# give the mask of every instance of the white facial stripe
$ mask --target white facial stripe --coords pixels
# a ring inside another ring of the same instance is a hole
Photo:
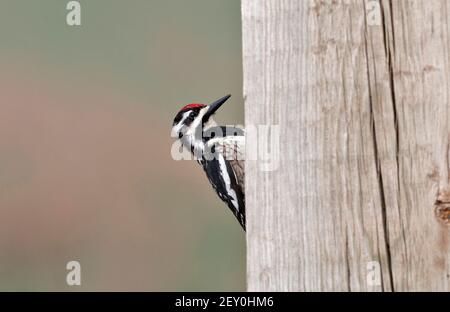
[[[208,107],[203,107],[205,108],[200,109],[199,113],[191,124],[187,128],[183,129],[185,120],[189,117],[190,111],[184,113],[180,122],[172,128],[172,136],[178,138],[178,134],[183,130],[183,135],[183,139],[187,146],[191,146],[197,151],[203,151],[205,146],[204,142],[203,142],[202,138],[196,138],[197,129],[202,126],[202,121],[203,117],[208,110]],[[208,127],[215,125],[215,123],[210,119],[208,123]]]
[[[179,123],[172,127],[172,137],[177,137],[178,139],[178,134],[181,130],[183,126],[184,121],[187,119],[190,113],[189,111],[184,113],[182,118]]]
[[[204,147],[204,144],[202,140],[195,137],[197,129],[197,128],[201,127],[202,119],[203,116],[206,112],[208,108],[206,107],[200,110],[198,115],[190,125],[187,130],[185,134],[185,138],[191,146],[193,146],[196,151],[203,151]]]
[[[178,123],[182,125],[184,122],[189,116],[191,112],[189,111],[188,111],[184,113],[182,118],[180,122]]]
[[[203,116],[206,112],[209,109],[206,107],[200,110],[198,115],[195,119],[194,121],[189,127],[188,133],[192,134],[195,133],[197,126],[198,128],[201,124]]]

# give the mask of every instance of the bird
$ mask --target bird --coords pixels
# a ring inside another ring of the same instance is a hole
[[[226,95],[208,105],[193,103],[183,106],[178,112],[173,120],[172,131],[172,136],[180,140],[183,147],[189,150],[203,169],[210,183],[222,201],[224,201],[237,219],[244,231],[246,231],[245,198],[245,162],[244,158],[245,144],[245,129],[233,126],[218,126],[211,117],[215,114],[218,109],[232,96]]]

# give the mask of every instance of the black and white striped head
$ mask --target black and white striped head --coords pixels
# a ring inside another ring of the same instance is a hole
[[[172,136],[180,138],[184,145],[188,145],[190,147],[201,149],[203,145],[203,131],[212,124],[211,116],[219,109],[222,104],[226,102],[231,95],[227,95],[208,105],[200,104],[189,104],[185,106],[179,111],[174,119],[172,127]]]

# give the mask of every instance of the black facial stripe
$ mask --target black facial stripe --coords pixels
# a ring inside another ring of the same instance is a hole
[[[178,124],[182,118],[183,117],[183,113],[185,112],[180,111],[176,116],[174,119],[173,124],[174,125]]]
[[[199,113],[201,108],[199,107],[197,108],[193,108],[185,110],[180,111],[176,116],[173,122],[173,125],[175,125],[179,123],[182,119],[184,114],[187,112],[191,112],[189,115],[188,119],[187,117],[184,123],[188,126],[192,123],[193,120],[197,117]]]

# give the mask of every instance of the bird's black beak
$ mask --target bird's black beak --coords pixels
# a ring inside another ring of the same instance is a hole
[[[227,95],[223,97],[210,104],[207,111],[204,115],[203,118],[203,122],[204,122],[208,121],[211,116],[220,108],[222,104],[226,102],[231,96],[232,95]]]

